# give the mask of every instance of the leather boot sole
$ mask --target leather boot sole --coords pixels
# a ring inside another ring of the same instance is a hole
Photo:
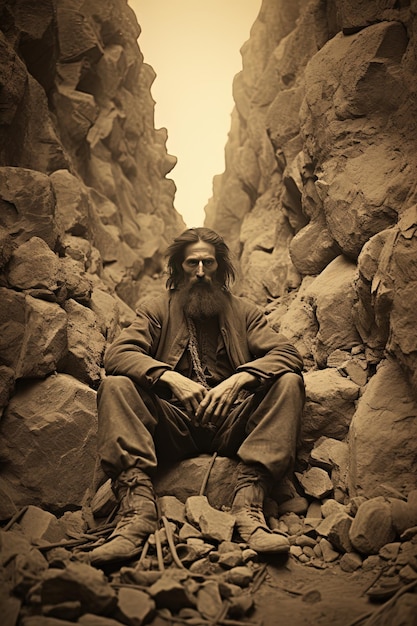
[[[251,535],[248,542],[249,547],[259,553],[277,553],[279,554],[288,553],[290,549],[290,544],[288,538],[283,535],[269,532],[262,528],[258,528]]]
[[[104,565],[112,563],[128,561],[139,555],[142,551],[143,545],[138,546],[124,536],[117,536],[102,545],[91,551],[89,560],[91,565]]]

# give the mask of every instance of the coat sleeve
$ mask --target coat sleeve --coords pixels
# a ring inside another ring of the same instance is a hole
[[[154,356],[161,336],[163,314],[160,307],[145,302],[136,310],[136,319],[128,328],[124,329],[112,344],[107,349],[104,359],[104,367],[108,375],[122,375],[130,378],[139,385],[145,388],[152,387],[164,370],[171,369],[170,365],[157,360]]]
[[[264,313],[255,306],[248,306],[246,313],[246,336],[248,349],[253,359],[238,366],[237,371],[247,371],[262,379],[266,380],[277,377],[285,373],[295,373],[302,376],[303,364],[303,360],[300,354],[293,344],[282,334],[277,332],[270,326]]]

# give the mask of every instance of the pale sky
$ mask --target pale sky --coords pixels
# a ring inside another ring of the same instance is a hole
[[[155,102],[155,128],[165,127],[168,131],[167,151],[178,158],[178,163],[168,176],[174,180],[177,187],[174,204],[176,209],[181,213],[188,227],[202,226],[205,218],[204,208],[212,194],[212,178],[225,170],[224,149],[231,123],[231,113],[233,109],[232,84],[234,76],[242,69],[240,48],[249,37],[251,27],[259,12],[262,0],[129,0],[129,5],[135,12],[142,31],[138,41],[146,63],[152,66],[157,76],[150,90]]]

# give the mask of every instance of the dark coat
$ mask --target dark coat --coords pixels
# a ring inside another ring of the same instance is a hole
[[[134,322],[120,333],[118,337],[107,350],[104,363],[107,374],[127,376],[143,388],[150,388],[165,369],[175,369],[188,344],[188,332],[185,318],[175,291],[167,292],[160,297],[142,303],[137,310],[137,316]],[[303,365],[302,357],[285,336],[274,331],[268,323],[265,315],[257,306],[245,299],[230,294],[226,308],[220,316],[220,329],[229,359],[236,371],[248,371],[263,380],[275,378],[287,372],[301,373]]]

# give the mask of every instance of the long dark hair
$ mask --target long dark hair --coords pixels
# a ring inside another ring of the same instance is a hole
[[[185,248],[189,245],[201,241],[213,245],[215,249],[215,254],[218,265],[217,279],[226,290],[234,280],[236,275],[235,270],[230,258],[230,251],[223,238],[214,231],[208,228],[202,227],[196,227],[188,229],[178,236],[169,247],[167,251],[168,263],[167,262],[169,276],[166,283],[167,289],[174,289],[178,288],[183,278],[183,272],[182,265],[184,258]]]

